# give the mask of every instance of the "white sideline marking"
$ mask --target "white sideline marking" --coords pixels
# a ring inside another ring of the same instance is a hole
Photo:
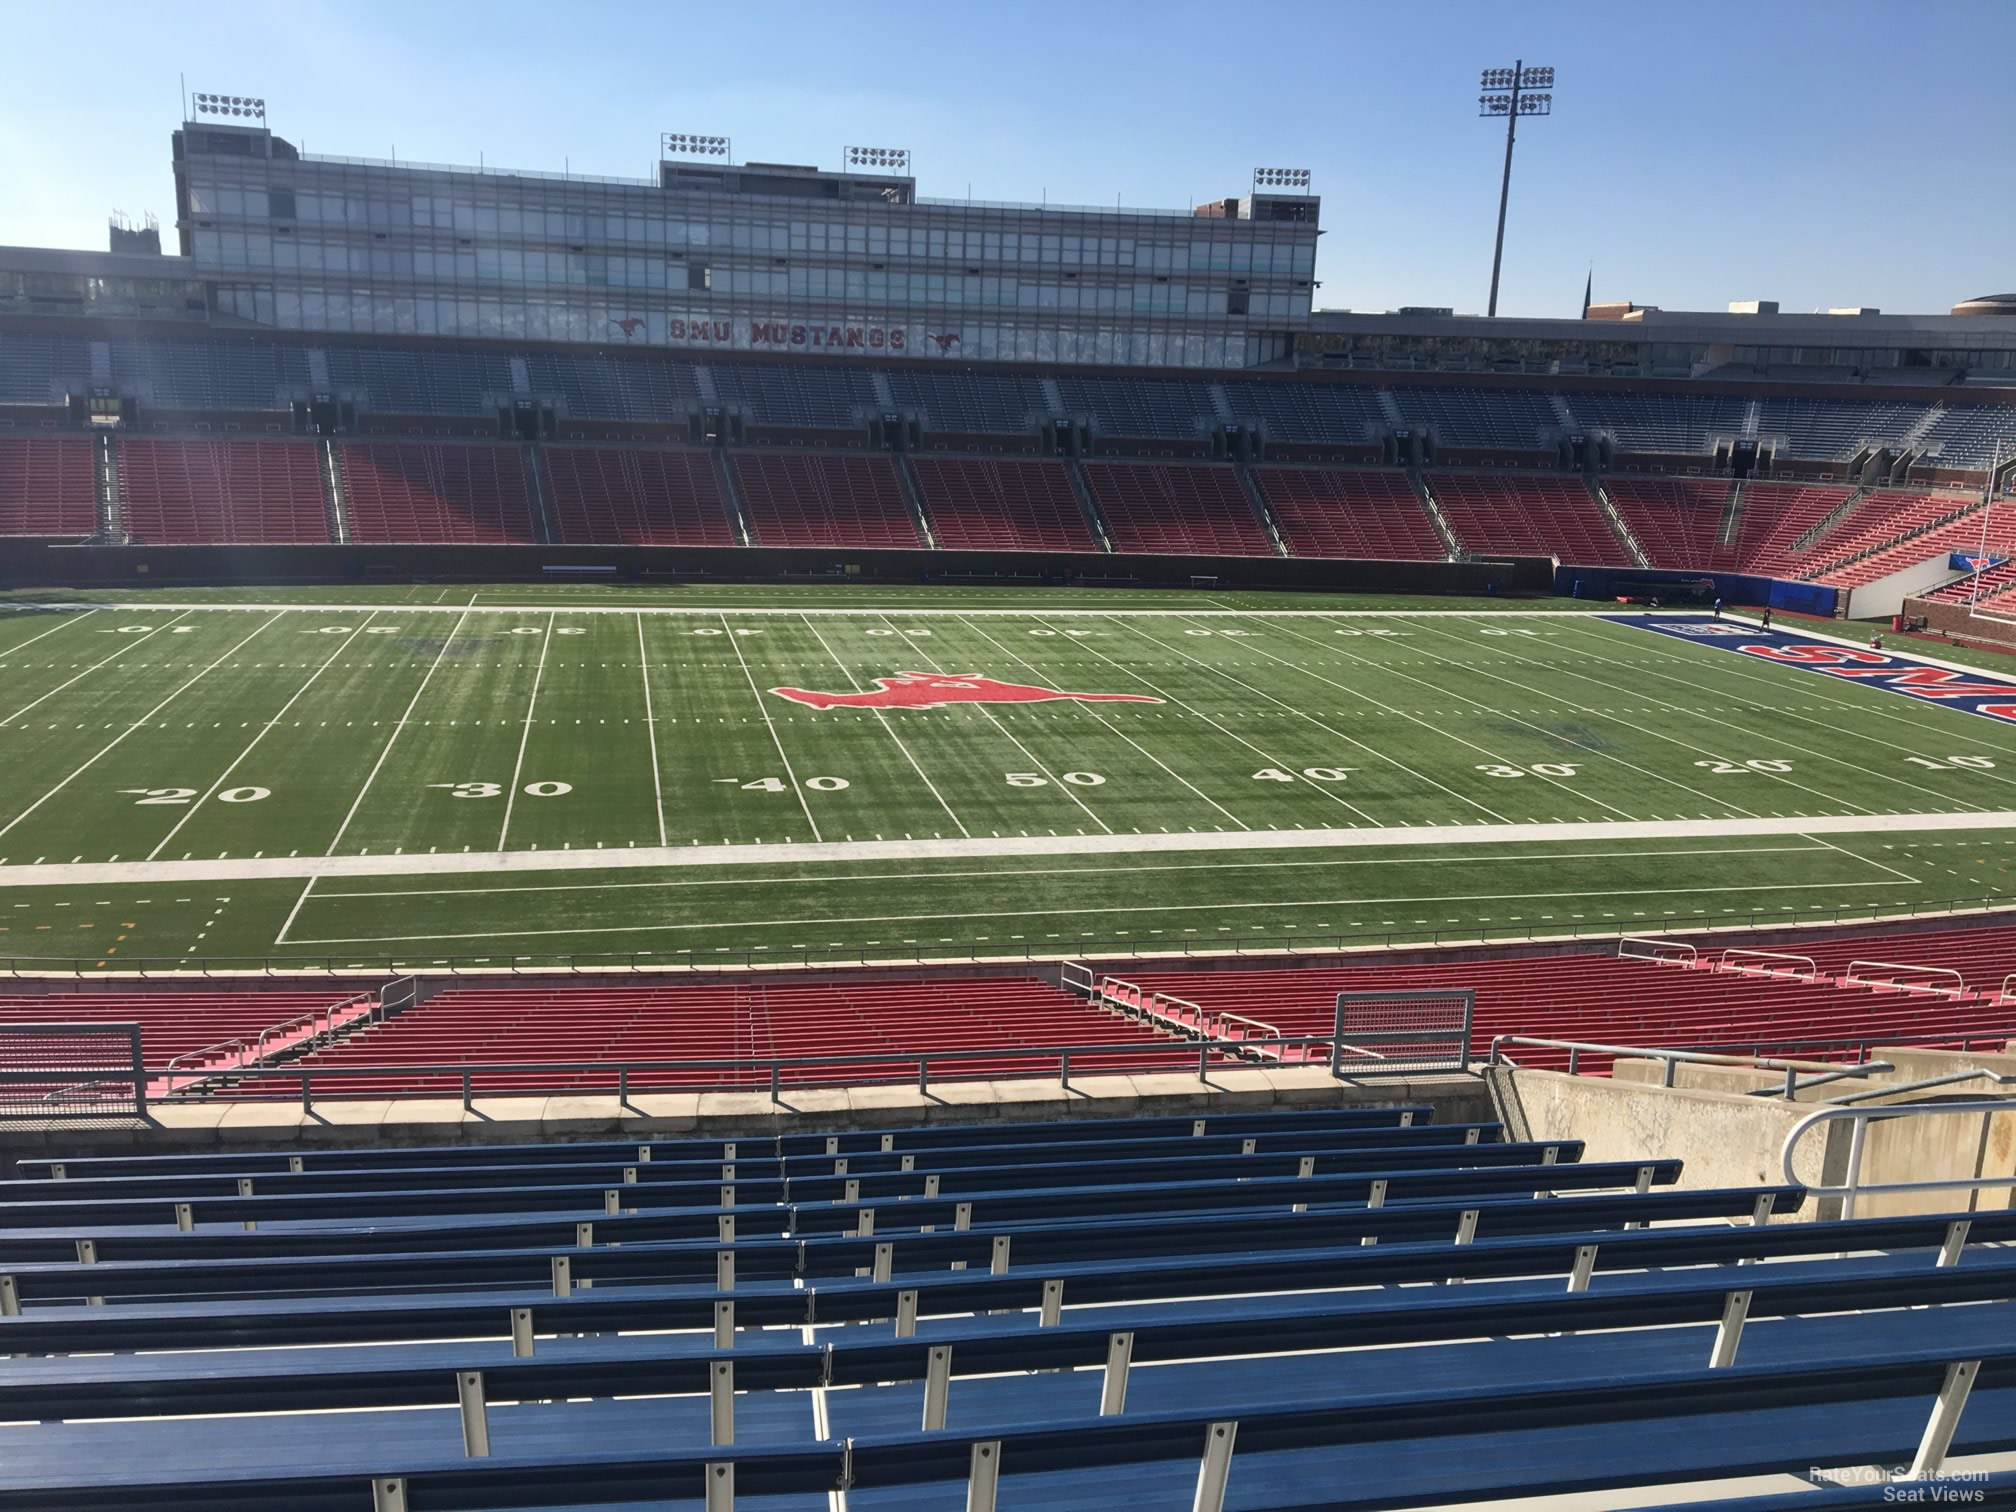
[[[2016,811],[1768,817],[1687,820],[1516,823],[1412,827],[1116,834],[650,847],[608,850],[243,858],[186,861],[0,865],[0,886],[433,875],[484,872],[529,873],[896,859],[1401,847],[1802,836],[2016,829]]]
[[[1435,617],[1478,618],[1493,621],[1516,618],[1594,618],[1604,610],[1370,609],[1328,610],[1068,607],[1051,606],[947,608],[892,606],[876,607],[792,607],[688,604],[659,606],[569,604],[569,614],[648,614],[681,617],[715,617],[723,614],[794,617],[806,614],[839,617],[871,617],[889,613],[940,617],[987,616],[1018,618],[1042,615],[1080,617],[1138,616],[1143,617],[1306,618],[1402,618]],[[42,611],[116,608],[130,611],[167,610],[240,612],[253,611],[329,614],[362,613],[388,605],[162,601],[150,600],[67,604],[27,603],[12,607]],[[468,604],[396,603],[399,612],[503,614],[549,612],[551,601],[523,604],[485,602],[478,606],[473,600]]]

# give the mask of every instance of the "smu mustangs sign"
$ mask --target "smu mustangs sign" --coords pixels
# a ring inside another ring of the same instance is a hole
[[[1606,615],[1607,619],[1673,637],[1711,644],[1763,661],[1804,669],[1833,678],[1865,684],[2006,722],[2016,723],[2016,683],[1987,674],[1937,666],[1898,655],[1727,621],[1639,616]]]

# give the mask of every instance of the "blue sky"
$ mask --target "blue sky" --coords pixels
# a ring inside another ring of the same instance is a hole
[[[1254,165],[1309,166],[1325,206],[1319,306],[1382,310],[1405,304],[1484,308],[1503,133],[1475,115],[1479,69],[1522,58],[1557,68],[1556,114],[1521,129],[1500,312],[1571,315],[1592,261],[1597,295],[1678,309],[1720,309],[1729,299],[1777,298],[1787,310],[1862,303],[1893,312],[1942,311],[1959,298],[2016,288],[2016,207],[2007,158],[2016,104],[2001,67],[2016,42],[2016,0],[1609,0],[1386,0],[1081,0],[1064,7],[900,0],[732,0],[709,7],[554,0],[549,3],[144,4],[104,0],[84,28],[69,6],[22,6],[9,16],[9,85],[0,98],[0,243],[100,247],[108,209],[173,215],[167,139],[179,116],[178,86],[266,96],[275,131],[317,152],[590,172],[642,176],[662,129],[724,133],[745,158],[836,164],[843,144],[909,146],[923,194],[1173,206],[1245,191]]]

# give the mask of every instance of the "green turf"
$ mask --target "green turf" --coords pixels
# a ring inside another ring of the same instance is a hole
[[[0,955],[123,965],[136,960],[491,961],[650,951],[650,959],[899,957],[1572,932],[1917,909],[2000,896],[2012,853],[1998,824],[1931,835],[1902,817],[2016,810],[2016,732],[1987,719],[1569,613],[1573,601],[1396,602],[1309,596],[1079,590],[375,586],[117,596],[85,609],[0,611]],[[816,711],[767,690],[849,691],[903,671],[977,673],[1004,681],[1161,699]],[[1535,823],[1589,826],[1568,836],[1416,845],[1394,831]],[[1691,836],[1686,821],[1849,819],[1849,832]],[[25,878],[18,867],[189,861],[167,872]],[[578,868],[576,852],[693,850],[696,862]],[[259,862],[327,856],[364,875],[261,877]],[[1294,847],[1279,837],[1314,830],[1380,830],[1374,845]],[[893,856],[847,845],[958,841],[957,855]],[[1097,853],[1030,855],[1017,847],[1082,837]],[[775,847],[815,841],[844,848],[820,859],[779,859]],[[1660,826],[1625,839],[1597,827],[1621,821]]]

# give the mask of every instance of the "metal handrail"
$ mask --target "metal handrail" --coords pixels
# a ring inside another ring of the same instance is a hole
[[[1716,963],[1718,969],[1744,974],[1778,977],[1788,976],[1809,981],[1818,981],[1820,974],[1814,958],[1796,953],[1737,947],[1729,947],[1721,951]],[[1804,973],[1787,971],[1766,963],[1777,961],[1803,964]]]
[[[659,1071],[716,1071],[767,1072],[771,1099],[781,1103],[785,1071],[869,1065],[916,1064],[918,1090],[928,1092],[933,1064],[1004,1060],[1058,1061],[1060,1083],[1069,1088],[1073,1057],[1126,1055],[1159,1057],[1174,1062],[1195,1053],[1199,1080],[1206,1080],[1215,1056],[1221,1066],[1258,1049],[1334,1045],[1334,1035],[1305,1035],[1267,1040],[1201,1040],[1179,1044],[1156,1041],[934,1050],[885,1050],[813,1055],[693,1059],[376,1064],[361,1066],[291,1064],[248,1067],[229,1076],[234,1083],[280,1081],[298,1083],[303,1111],[313,1109],[311,1081],[321,1079],[460,1077],[465,1107],[476,1094],[474,1079],[487,1076],[571,1076],[616,1073],[618,1098],[628,1100],[632,1074]],[[712,1085],[734,1087],[749,1083],[729,1081]],[[169,1101],[191,1100],[170,1092]]]
[[[1606,1055],[1616,1058],[1653,1059],[1666,1063],[1662,1085],[1673,1088],[1679,1064],[1700,1064],[1785,1072],[1784,1095],[1789,1097],[1802,1086],[1896,1069],[1888,1061],[1863,1061],[1847,1067],[1829,1063],[1764,1056],[1748,1056],[1660,1047],[1626,1046],[1501,1033],[1493,1037],[1488,1064],[1518,1066],[1502,1049],[1506,1044],[1569,1050],[1569,1074],[1579,1074],[1579,1060],[1583,1053]],[[1815,1079],[1802,1084],[1798,1079],[1800,1073],[1807,1073]]]
[[[334,1038],[337,1012],[367,999],[382,1007],[381,994],[365,990],[332,1004],[318,1005],[282,1022],[259,1029],[255,1038],[243,1035],[184,1053],[170,1059],[160,1073],[171,1080],[180,1071],[188,1070],[229,1050],[250,1051],[253,1064],[266,1061],[268,1042],[321,1020],[322,1029],[311,1032],[310,1040],[320,1039],[325,1044]],[[191,1076],[184,1088],[232,1074],[245,1067],[242,1059],[238,1066],[226,1066]]]
[[[1967,991],[1964,978],[1958,970],[1946,967],[1868,960],[1850,961],[1841,978],[1844,983],[1884,987],[1898,991],[1957,996]],[[1856,975],[1863,968],[1873,968],[1887,972],[1911,972],[1951,979],[1954,985],[1950,987],[1924,982],[1897,981],[1893,978],[1877,979]]]
[[[1925,1102],[1874,1107],[1831,1105],[1819,1108],[1795,1124],[1788,1132],[1781,1148],[1781,1171],[1788,1182],[1804,1185],[1811,1196],[1841,1198],[1841,1217],[1853,1218],[1858,1195],[1965,1190],[1975,1194],[1988,1189],[2016,1188],[2016,1177],[1971,1177],[1891,1183],[1862,1184],[1860,1175],[1866,1148],[1867,1128],[1872,1121],[1904,1117],[1977,1114],[1988,1116],[2016,1113],[2016,1099],[1990,1099],[1965,1102]],[[1813,1128],[1840,1119],[1854,1120],[1845,1179],[1837,1185],[1805,1180],[1792,1174],[1795,1151],[1801,1139]]]
[[[1884,1096],[1896,1096],[1920,1092],[1957,1084],[1984,1080],[1997,1085],[2016,1085],[2016,1074],[2007,1074],[1976,1067],[1904,1083],[1887,1085],[1827,1099],[1828,1105],[1845,1106]]]

